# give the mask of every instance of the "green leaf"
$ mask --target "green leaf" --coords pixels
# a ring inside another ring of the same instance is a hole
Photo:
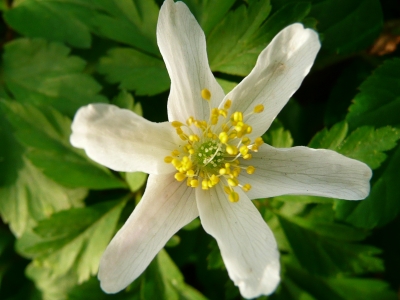
[[[99,12],[95,13],[92,22],[91,27],[93,31],[103,37],[130,45],[145,52],[158,56],[160,56],[156,41],[156,31],[159,9],[154,0],[131,0],[127,1],[113,0],[99,0],[95,2],[100,7]],[[81,4],[86,5],[86,0]]]
[[[103,74],[110,83],[119,83],[119,88],[121,89],[134,90],[137,95],[153,95],[158,94],[169,89],[170,81],[164,62],[160,59],[140,52],[136,50],[128,48],[114,48],[109,51],[107,56],[101,58],[98,68],[99,73]]]
[[[73,288],[77,284],[77,279],[76,275],[71,272],[63,276],[59,277],[54,277],[51,269],[36,262],[31,262],[27,267],[25,271],[27,277],[35,283],[36,288],[40,290],[40,298],[34,300],[56,300],[65,299],[67,292]]]
[[[55,181],[68,187],[86,187],[95,189],[122,188],[126,186],[123,181],[118,179],[107,169],[93,162],[81,151],[74,148],[69,142],[69,137],[71,133],[71,121],[55,110],[49,107],[45,107],[40,110],[30,105],[22,105],[14,101],[2,101],[0,104],[7,109],[7,117],[13,126],[17,139],[30,150],[25,154],[35,166],[41,169],[43,173]]]
[[[364,126],[359,128],[354,131],[345,139],[348,131],[348,127],[347,122],[343,121],[336,124],[329,130],[326,128],[316,134],[309,144],[309,147],[314,148],[322,148],[334,150],[348,157],[359,160],[367,164],[373,169],[377,169],[388,156],[383,152],[393,149],[396,145],[397,140],[400,138],[400,130],[388,126],[376,129],[370,126]]]
[[[400,196],[400,190],[398,187],[398,178],[400,163],[400,146],[397,146],[395,151],[388,160],[384,167],[380,176],[374,184],[369,196],[365,200],[358,202],[339,201],[336,206],[336,217],[341,220],[349,223],[361,228],[371,229],[377,227],[383,226],[395,218],[400,211],[400,206],[399,202]]]
[[[326,128],[316,134],[310,142],[308,146],[316,149],[320,148],[327,149],[336,150],[343,141],[347,135],[348,130],[348,126],[347,122],[343,121],[336,124],[329,130]]]
[[[76,47],[89,48],[91,44],[91,32],[109,39],[128,44],[149,53],[159,55],[155,35],[158,13],[158,8],[153,0],[137,0],[133,1],[103,0],[92,1],[80,0],[67,0],[63,1],[47,0],[22,0],[14,2],[13,8],[5,13],[5,18],[8,24],[17,31],[29,37],[40,37],[55,41],[64,42]],[[57,30],[49,30],[49,28],[57,28]]]
[[[299,287],[313,296],[317,299],[332,300],[374,300],[378,299],[387,300],[393,300],[397,299],[395,292],[391,290],[387,283],[379,280],[358,278],[336,277],[338,278],[314,276],[308,273],[303,269],[298,266],[292,261],[285,260],[286,275]]]
[[[87,195],[87,190],[82,188],[72,189],[61,186],[48,178],[28,160],[24,156],[25,151],[14,138],[11,133],[10,125],[5,121],[4,112],[0,106],[0,139],[4,145],[0,149],[0,213],[4,223],[8,223],[13,233],[18,237],[22,235],[25,231],[35,225],[38,220],[48,217],[55,212],[73,207],[82,205],[81,201]]]
[[[207,38],[208,55],[210,64],[212,70],[236,75],[245,76],[253,69],[259,54],[268,44],[279,31],[288,25],[301,21],[308,14],[310,7],[308,2],[291,3],[281,9],[265,21],[269,14],[271,9],[270,1],[264,1],[250,0],[246,5],[239,6],[236,10],[229,12],[226,16],[214,29]]]
[[[73,46],[88,48],[91,43],[91,38],[89,29],[86,23],[91,17],[90,10],[96,7],[90,4],[86,9],[76,10],[76,5],[71,1],[64,1],[62,2],[54,1],[20,0],[13,3],[13,8],[5,12],[4,16],[7,23],[14,29],[20,33],[29,37],[42,37],[51,40],[66,42]],[[79,13],[82,18],[78,18],[75,13]],[[48,30],[51,28],[57,28],[57,30]],[[82,6],[84,1],[80,1]]]
[[[74,56],[68,56],[70,49],[59,43],[49,43],[41,39],[28,39],[18,39],[6,45],[3,57],[4,61],[4,79],[7,86],[14,96],[23,103],[29,103],[44,106],[53,106],[57,109],[66,114],[72,116],[78,108],[89,103],[96,102],[107,102],[105,97],[98,95],[101,87],[93,78],[83,72],[86,62],[79,58]]]
[[[277,291],[277,294],[274,294],[274,299],[283,300],[299,300],[297,299],[306,300],[317,300],[316,298],[300,287],[288,277],[285,277],[281,284],[281,289]]]
[[[323,49],[338,53],[349,53],[361,50],[371,45],[382,30],[383,22],[383,16],[380,1],[376,0],[328,0],[322,1],[314,0],[310,14],[314,18],[318,21],[318,31],[322,33],[324,37],[322,44]]]
[[[342,225],[330,224],[324,224],[320,222],[310,222],[300,218],[279,216],[280,223],[286,235],[295,256],[299,261],[303,267],[311,273],[326,276],[349,274],[360,274],[377,271],[383,271],[383,261],[375,256],[381,252],[378,248],[370,246],[352,243],[348,238],[355,234],[355,240],[362,239],[365,235],[359,233],[350,227]]]
[[[374,68],[370,62],[369,62],[360,58],[354,61],[344,68],[333,87],[329,95],[329,97],[326,103],[326,107],[324,117],[324,123],[329,127],[345,119],[352,101],[358,92],[358,89],[362,83],[371,73]]]
[[[209,1],[187,0],[182,1],[185,2],[194,16],[195,16],[201,27],[207,36],[212,30],[227,13],[232,6],[235,2],[235,0],[215,1]]]
[[[45,266],[51,270],[51,276],[55,278],[66,275],[70,271],[76,274],[78,282],[82,282],[86,280],[97,272],[100,258],[115,231],[116,226],[122,210],[126,204],[126,200],[120,200],[106,202],[83,208],[77,208],[59,212],[54,214],[48,219],[41,220],[31,233],[25,233],[17,243],[17,248],[19,252],[28,257],[33,258],[35,263]]]
[[[381,66],[377,68],[371,76],[360,85],[360,93],[357,94],[354,100],[354,104],[349,108],[349,112],[347,116],[347,120],[352,128],[364,125],[370,125],[378,127],[389,125],[395,126],[400,124],[399,114],[400,108],[400,75],[398,71],[400,68],[400,58],[396,58],[391,60],[386,60]]]
[[[232,66],[231,61],[240,56],[245,54],[250,49],[246,49],[250,41],[251,36],[256,32],[267,17],[271,8],[269,1],[262,1],[252,0],[248,2],[248,6],[244,5],[239,6],[236,10],[230,12],[215,28],[210,34],[207,39],[208,55],[210,66],[213,71],[219,71],[237,75],[246,75],[249,73],[238,68],[240,66]],[[255,61],[253,56],[250,62],[250,70],[254,67]]]
[[[174,299],[197,300],[205,300],[206,298],[199,292],[184,282],[183,276],[178,268],[169,256],[165,250],[161,250],[154,261],[150,265],[146,271],[141,277],[141,286],[140,293],[142,299]]]
[[[388,156],[383,151],[391,150],[396,146],[396,142],[400,137],[400,130],[393,128],[389,126],[376,129],[375,131],[373,127],[367,126],[363,126],[352,132],[348,138],[337,148],[338,152],[348,157],[362,161],[367,164],[373,169],[377,169]]]
[[[218,83],[222,88],[225,94],[227,94],[231,91],[236,87],[238,83],[223,79],[219,78],[216,78],[216,79]]]
[[[133,96],[125,90],[121,90],[119,94],[112,99],[112,104],[113,104],[121,108],[128,109],[132,111],[141,116],[143,115],[143,111],[140,102],[136,103],[135,102]]]
[[[267,131],[262,137],[265,143],[266,143],[275,147],[280,148],[288,148],[292,146],[293,144],[293,139],[289,131],[284,129],[283,125],[282,125],[276,118]]]
[[[129,187],[132,192],[136,192],[138,190],[143,186],[146,181],[147,177],[147,174],[142,172],[134,172],[130,173],[126,173],[125,177]]]

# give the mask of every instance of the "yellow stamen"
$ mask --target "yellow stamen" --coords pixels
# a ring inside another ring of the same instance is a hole
[[[174,176],[176,180],[180,182],[184,180],[185,180],[186,177],[185,174],[181,173],[176,173]]]
[[[230,202],[234,203],[239,201],[239,197],[238,193],[237,193],[233,191],[229,194],[228,198]]]
[[[257,105],[256,105],[254,109],[254,113],[262,113],[260,112],[264,111],[264,106],[261,104]]]
[[[246,172],[249,174],[253,174],[255,172],[255,168],[253,166],[249,166],[246,168]]]
[[[201,94],[202,98],[208,101],[211,99],[211,92],[207,89],[203,89],[201,92]]]
[[[247,192],[253,187],[249,184],[244,184],[246,185],[243,185],[242,189],[246,192]]]

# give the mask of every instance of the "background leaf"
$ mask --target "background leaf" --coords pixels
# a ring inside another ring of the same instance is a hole
[[[106,98],[97,94],[101,89],[101,86],[92,78],[88,75],[83,73],[85,66],[85,61],[78,57],[74,56],[68,56],[70,49],[59,43],[49,43],[42,39],[28,39],[19,39],[7,44],[3,57],[4,65],[4,79],[8,88],[17,99],[24,103],[28,103],[43,106],[53,106],[57,109],[66,114],[72,116],[78,108],[89,103],[96,102],[107,102]]]

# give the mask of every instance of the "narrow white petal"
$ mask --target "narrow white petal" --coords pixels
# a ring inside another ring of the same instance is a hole
[[[164,162],[164,157],[169,155],[181,142],[170,123],[153,123],[148,121],[129,110],[119,108],[113,105],[101,104],[92,104],[79,109],[72,124],[72,134],[70,138],[71,144],[75,147],[84,149],[89,157],[95,161],[107,167],[117,171],[124,171],[128,172],[141,171],[152,174],[163,174],[173,172],[173,166]]]
[[[115,293],[125,288],[141,274],[174,233],[198,216],[195,198],[194,188],[187,188],[186,182],[177,182],[172,175],[150,175],[144,196],[124,225],[118,232],[112,240],[105,251],[101,259],[98,276],[103,290],[108,293]]]
[[[268,145],[262,145],[258,153],[254,153],[253,158],[248,161],[241,161],[245,165],[253,165],[256,169],[255,174],[249,175],[245,172],[240,173],[240,183],[250,183],[253,187],[248,193],[250,199],[276,196],[286,194],[311,195],[329,197],[351,200],[358,200],[363,199],[369,194],[370,186],[369,181],[372,175],[371,169],[365,164],[359,161],[344,156],[334,151],[322,149],[313,149],[305,147],[297,147],[280,149],[272,147]]]
[[[242,191],[238,191],[240,196],[239,202],[235,203],[230,203],[220,184],[213,188],[206,191],[199,189],[196,190],[197,203],[202,224],[206,232],[213,236],[217,241],[219,247],[227,270],[230,277],[239,288],[243,297],[248,298],[252,298],[262,295],[267,295],[273,292],[276,288],[280,280],[279,271],[280,273],[279,255],[276,242],[273,234],[251,201]]]
[[[310,29],[305,29],[302,24],[296,23],[285,28],[280,32],[260,54],[255,67],[249,75],[224,98],[231,99],[232,103],[231,111],[241,111],[246,114],[252,112],[255,106],[259,104],[263,104],[265,108],[264,112],[252,115],[245,121],[253,127],[253,132],[251,136],[258,136],[264,133],[295,91],[299,88],[304,78],[309,72],[311,67],[320,48],[320,44],[317,33]]]
[[[171,79],[171,89],[168,104],[168,115],[170,121],[177,120],[184,122],[189,116],[193,116],[198,119],[208,119],[209,113],[209,104],[201,98],[201,90],[207,88],[211,93],[211,97],[210,104],[214,107],[218,107],[224,97],[224,93],[222,89],[215,79],[209,67],[206,49],[206,43],[204,33],[194,17],[191,13],[186,5],[182,2],[175,3],[171,0],[166,0],[163,4],[160,11],[157,28],[157,41]]]

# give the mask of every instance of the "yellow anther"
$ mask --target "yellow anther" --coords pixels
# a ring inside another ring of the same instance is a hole
[[[253,174],[255,172],[255,168],[253,166],[249,166],[246,168],[246,172],[249,174]]]
[[[202,189],[204,190],[208,190],[209,189],[208,184],[208,180],[204,179],[202,181]]]
[[[230,128],[227,124],[223,124],[222,126],[222,130],[225,132],[228,132]]]
[[[173,159],[171,156],[167,156],[164,158],[164,162],[167,163],[171,163]]]
[[[261,104],[257,105],[256,105],[254,109],[254,113],[262,113],[260,112],[264,111],[264,106]]]
[[[220,176],[221,175],[223,175],[227,174],[227,170],[225,168],[221,168],[219,171]]]
[[[246,155],[247,154],[249,150],[247,146],[246,145],[242,145],[239,150],[242,155]]]
[[[203,89],[201,92],[201,97],[206,100],[209,101],[211,98],[211,92],[207,89]]]
[[[184,180],[185,180],[186,176],[185,174],[178,172],[180,173],[176,173],[174,176],[176,180],[180,182]]]
[[[237,155],[238,151],[237,147],[233,145],[227,145],[226,148],[226,152],[231,155]]]
[[[237,177],[238,177],[241,171],[241,169],[239,168],[235,168],[232,172],[232,176],[236,178]]]
[[[179,168],[182,164],[181,163],[178,159],[174,158],[173,158],[171,162],[172,164],[175,168]]]
[[[230,167],[230,163],[225,163],[225,168],[229,168]]]
[[[195,188],[196,187],[198,186],[198,180],[194,179],[190,180],[190,186]]]
[[[218,113],[219,111],[219,115],[221,115],[226,118],[227,116],[227,110],[225,109],[219,109]]]
[[[246,133],[249,134],[252,132],[252,127],[250,126],[248,126],[246,130]]]
[[[229,139],[233,139],[237,137],[237,132],[233,132],[229,134]]]
[[[233,191],[231,192],[230,193],[228,197],[229,201],[234,203],[239,201],[239,197],[238,193],[237,193]]]
[[[213,174],[210,178],[210,180],[213,184],[213,186],[219,183],[220,180],[219,177]]]
[[[232,188],[228,186],[224,186],[224,188],[223,188],[225,192],[225,193],[229,195],[232,191]]]
[[[248,153],[249,154],[243,155],[243,159],[247,160],[252,158],[252,154]]]
[[[222,131],[219,135],[219,140],[222,142],[220,143],[226,144],[228,141],[228,135],[227,133],[223,131],[223,133]]]
[[[233,186],[238,186],[239,183],[237,179],[235,178],[228,178],[227,182],[228,182],[229,185],[235,187]]]
[[[184,125],[184,124],[178,121],[174,121],[171,123],[174,128],[178,128]]]
[[[246,192],[247,192],[253,187],[249,184],[244,184],[246,185],[243,185],[242,189]]]
[[[179,134],[179,137],[183,140],[187,140],[188,139],[186,135],[184,134]]]
[[[243,122],[239,121],[235,126],[235,130],[238,132],[240,132],[244,129],[244,125]]]
[[[260,137],[258,137],[256,138],[254,143],[258,146],[262,145],[264,142],[262,138]]]
[[[251,141],[250,140],[248,137],[243,137],[241,141],[242,143],[242,144],[246,145],[246,146],[250,144]]]
[[[189,153],[189,154],[193,155],[195,152],[195,150],[193,148],[188,151]]]
[[[183,134],[184,134],[183,130],[179,127],[177,129],[176,127],[176,132],[178,135]]]
[[[195,135],[190,135],[189,138],[190,141],[194,142],[198,142],[200,140],[198,136],[194,134]]]
[[[225,103],[224,105],[224,109],[228,110],[231,106],[232,102],[229,98]]]
[[[194,170],[191,169],[187,171],[186,174],[188,177],[193,177],[194,175]]]
[[[216,125],[218,122],[218,117],[211,117],[211,123],[212,125]]]
[[[173,155],[171,156],[178,156],[180,153],[180,151],[176,149],[174,150],[173,150],[171,154]]]
[[[188,126],[192,125],[193,124],[195,120],[194,117],[192,117],[192,116],[188,118],[186,122]]]
[[[235,112],[233,115],[233,120],[236,122],[243,121],[243,114],[240,112]]]

